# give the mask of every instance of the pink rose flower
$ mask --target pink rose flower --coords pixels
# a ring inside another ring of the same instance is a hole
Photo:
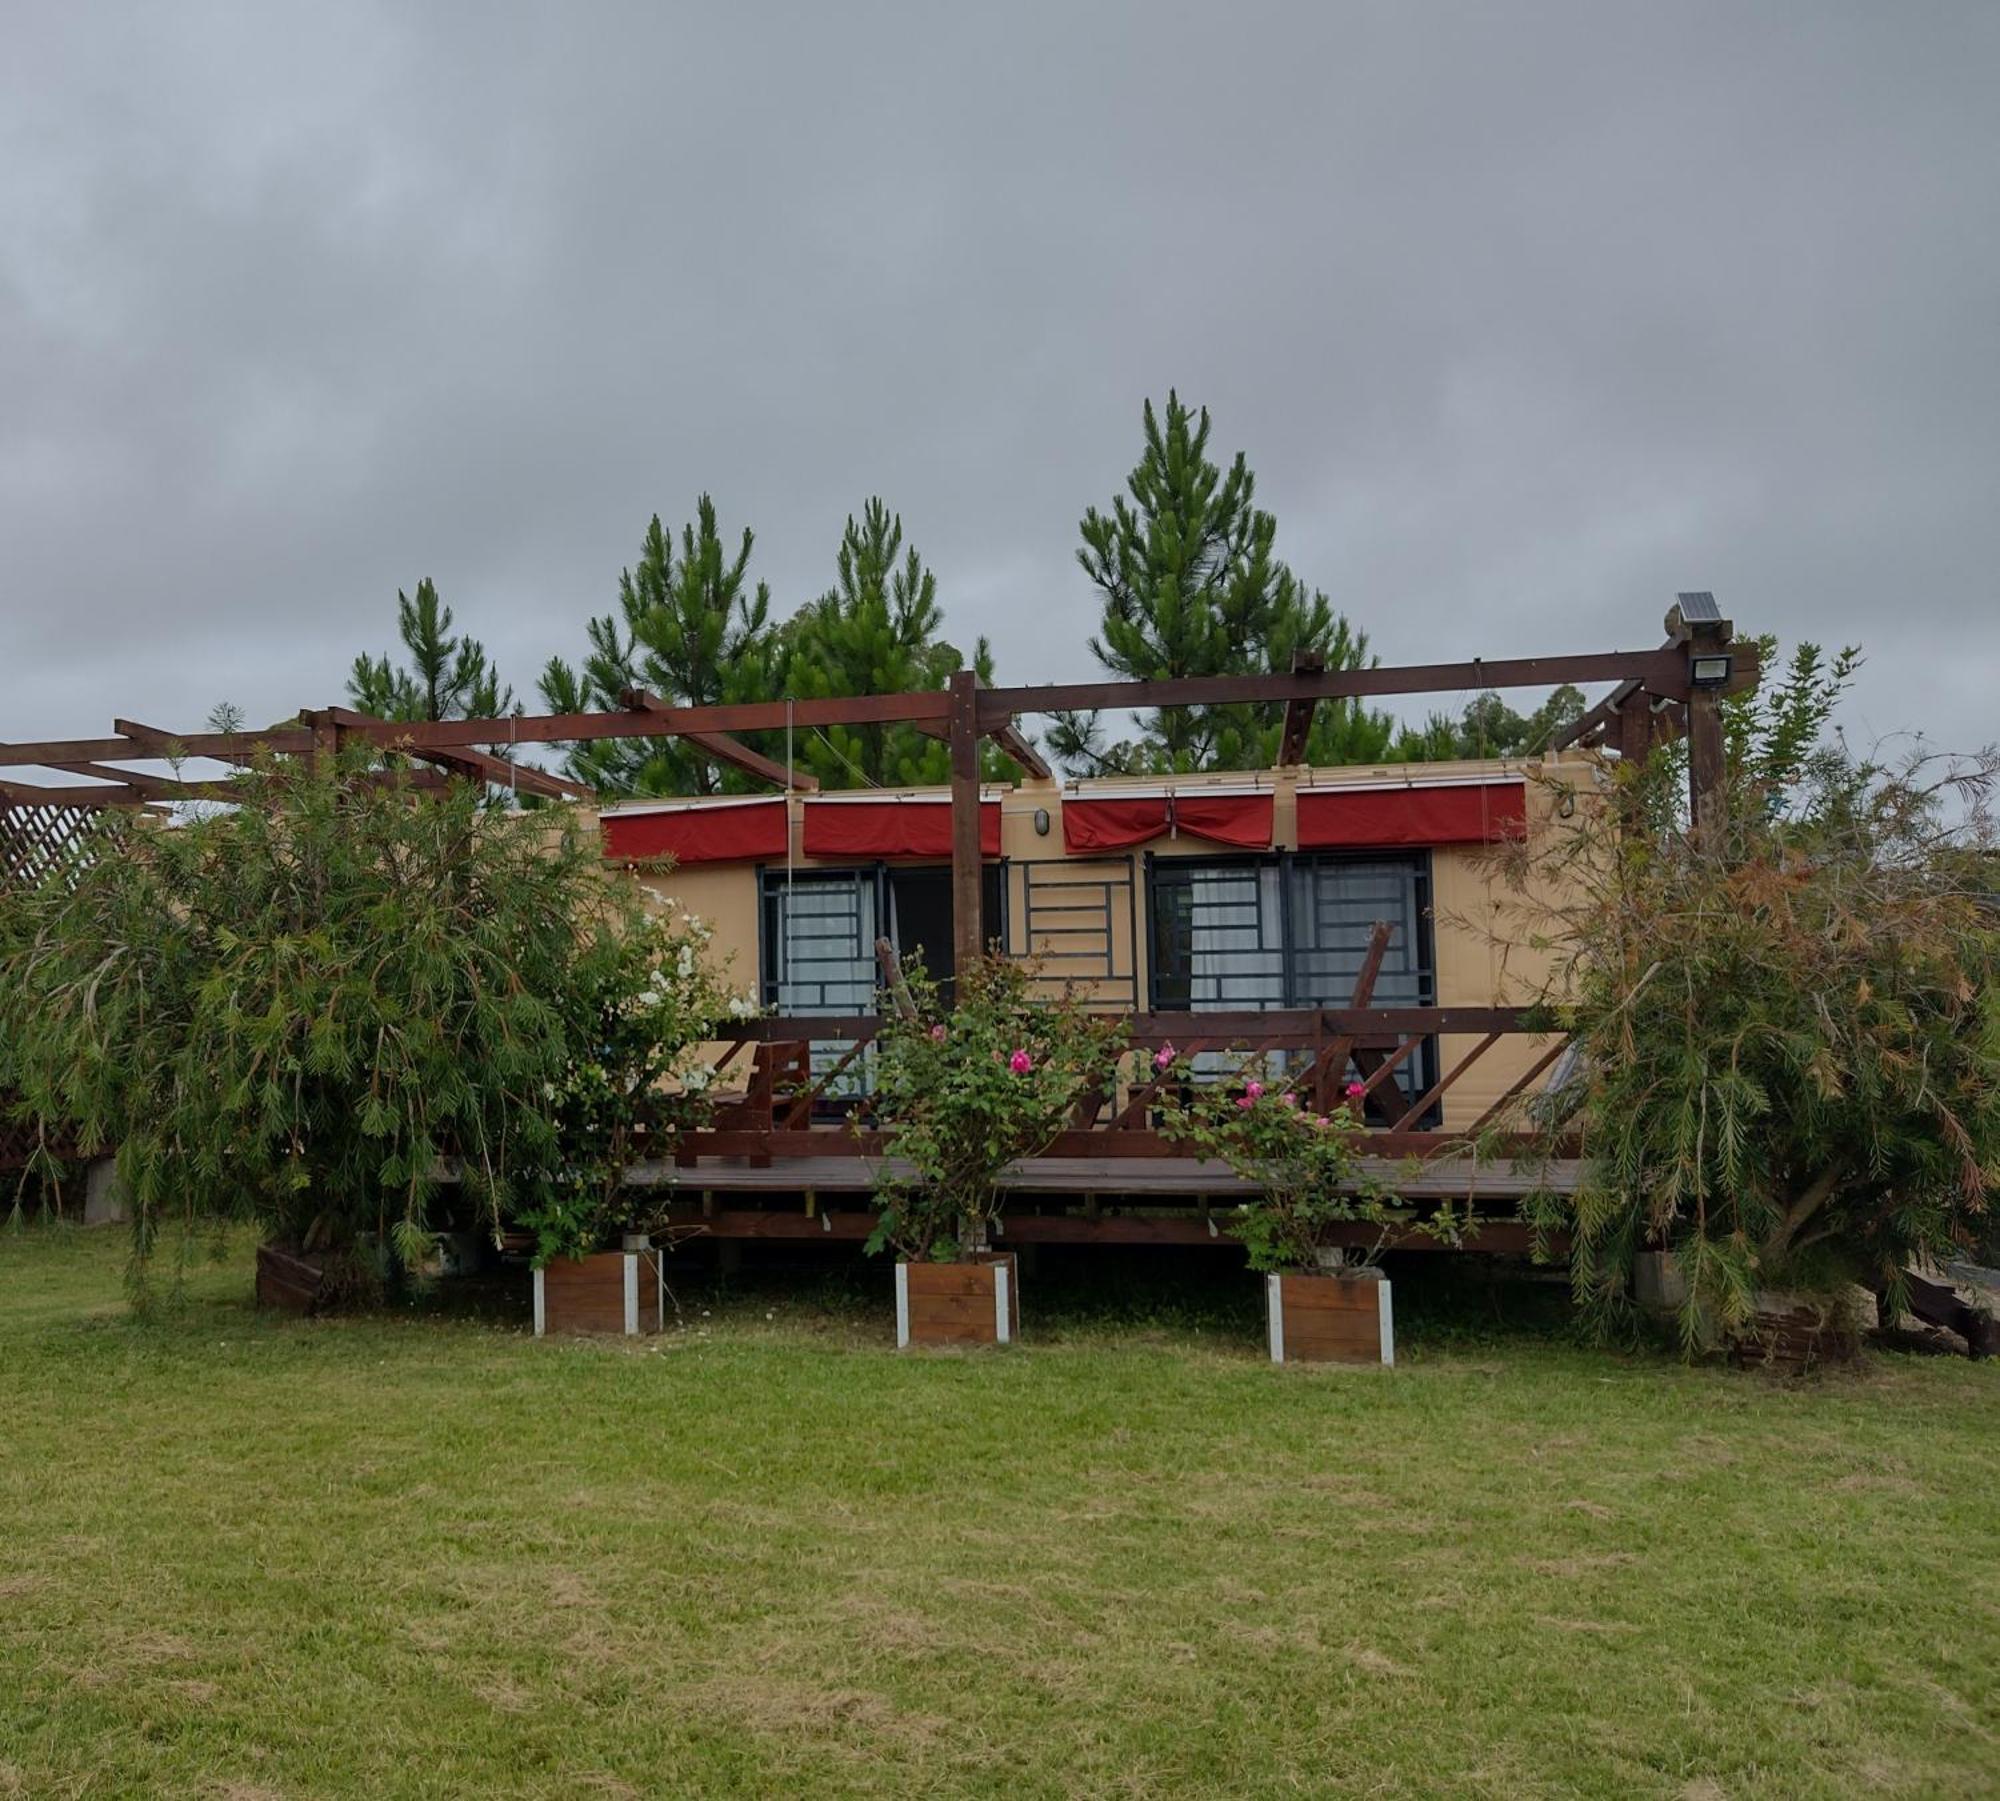
[[[1247,1095],[1237,1098],[1235,1103],[1239,1110],[1247,1110],[1254,1105],[1253,1097]]]
[[[1265,1091],[1262,1082],[1252,1080],[1246,1084],[1245,1095],[1247,1099],[1253,1101],[1261,1097]]]
[[[1033,1067],[1033,1059],[1024,1048],[1016,1048],[1008,1060],[1010,1069],[1017,1074],[1026,1074],[1031,1072]]]
[[[1162,1046],[1156,1053],[1153,1059],[1154,1066],[1157,1071],[1164,1072],[1171,1066],[1177,1054],[1173,1045],[1169,1043]]]
[[[1324,1129],[1330,1129],[1332,1122],[1326,1114],[1316,1116],[1314,1123],[1317,1128]]]
[[[944,1042],[947,1036],[947,1030],[943,1023],[933,1025],[930,1031],[930,1037],[935,1042]]]
[[[1280,1095],[1280,1101],[1286,1108],[1296,1108],[1298,1104],[1297,1095],[1289,1090]]]
[[[1364,1083],[1355,1080],[1347,1085],[1344,1092],[1347,1098],[1351,1100],[1357,1100],[1363,1098],[1366,1092]]]

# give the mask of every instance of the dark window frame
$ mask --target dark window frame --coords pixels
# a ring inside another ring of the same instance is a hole
[[[867,864],[821,865],[789,870],[782,864],[756,865],[759,975],[758,989],[762,1005],[774,1013],[779,1003],[780,982],[773,934],[777,919],[776,898],[790,885],[862,878],[870,884],[878,935],[886,931],[890,915],[890,884],[898,871],[949,871],[950,865],[927,861],[877,860]],[[982,868],[983,936],[1006,945],[1009,910],[1008,858],[985,859]],[[873,968],[872,940],[862,960]],[[871,993],[879,990],[879,980],[871,976]],[[863,1017],[878,1017],[872,1008],[863,1010]]]
[[[1275,922],[1265,918],[1268,909],[1261,878],[1255,891],[1258,909],[1258,951],[1263,951],[1275,923],[1279,970],[1279,999],[1224,1001],[1223,1005],[1248,1011],[1346,1007],[1352,993],[1307,995],[1300,963],[1311,953],[1299,944],[1294,915],[1302,881],[1323,869],[1357,866],[1401,865],[1410,876],[1411,958],[1419,996],[1410,1005],[1434,1006],[1437,984],[1433,860],[1427,847],[1406,851],[1333,850],[1279,851],[1233,855],[1162,857],[1147,852],[1144,869],[1148,1007],[1155,1012],[1205,1011],[1188,998],[1193,976],[1176,981],[1170,994],[1164,981],[1166,918],[1161,896],[1181,879],[1205,871],[1258,872],[1276,870]],[[1434,1034],[1399,1066],[1395,1083],[1409,1099],[1427,1093],[1437,1080],[1440,1047]]]

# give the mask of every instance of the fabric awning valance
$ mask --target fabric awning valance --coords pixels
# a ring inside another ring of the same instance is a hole
[[[952,854],[952,814],[949,800],[923,798],[854,800],[825,798],[807,800],[804,806],[804,855],[816,859],[922,858],[948,861]],[[980,805],[980,836],[982,857],[999,857],[1001,849],[1001,807],[995,800]]]
[[[1193,836],[1224,845],[1248,849],[1269,849],[1273,839],[1274,805],[1271,792],[1229,794],[1198,791],[1178,794],[1066,797],[1062,811],[1065,849],[1071,853],[1107,852],[1128,848],[1168,834]]]
[[[1524,836],[1526,824],[1525,784],[1518,780],[1505,782],[1374,787],[1300,788],[1297,798],[1299,848],[1419,847],[1492,842]]]
[[[780,796],[607,814],[601,821],[606,854],[613,861],[636,861],[671,855],[679,864],[785,858],[788,846],[787,802]]]

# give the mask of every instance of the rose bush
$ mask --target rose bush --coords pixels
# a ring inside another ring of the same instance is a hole
[[[998,1176],[1012,1160],[1041,1153],[1069,1121],[1085,1096],[1113,1085],[1124,1043],[1122,1022],[1090,1012],[1071,990],[1048,996],[1033,965],[987,956],[958,979],[956,1005],[945,1011],[937,986],[917,963],[906,972],[906,993],[885,997],[869,1119],[882,1134],[887,1155],[907,1168],[878,1187],[878,1221],[868,1248],[893,1247],[903,1259],[948,1261],[982,1245],[999,1204]]]
[[[1348,1247],[1349,1260],[1362,1264],[1378,1257],[1389,1226],[1381,1194],[1361,1177],[1356,1149],[1360,1084],[1350,1084],[1342,1104],[1323,1114],[1302,1103],[1296,1091],[1279,1080],[1265,1081],[1262,1063],[1247,1063],[1238,1082],[1194,1082],[1188,1065],[1168,1044],[1154,1058],[1155,1070],[1173,1088],[1161,1121],[1164,1134],[1197,1154],[1224,1162],[1237,1176],[1258,1186],[1258,1198],[1236,1207],[1227,1229],[1244,1243],[1251,1267],[1260,1273],[1314,1273],[1330,1226],[1360,1222],[1380,1228],[1373,1246]]]

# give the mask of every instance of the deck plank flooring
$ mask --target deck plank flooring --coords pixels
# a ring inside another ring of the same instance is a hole
[[[1241,1198],[1256,1188],[1217,1161],[1188,1158],[1122,1159],[1040,1158],[1020,1162],[1001,1175],[1000,1186],[1009,1193],[1060,1196],[1086,1195],[1177,1198]],[[691,1167],[653,1159],[632,1164],[627,1177],[634,1186],[746,1194],[869,1193],[902,1170],[894,1160],[854,1156],[785,1157],[761,1168],[743,1160],[703,1159]],[[1580,1166],[1573,1160],[1539,1163],[1479,1162],[1467,1155],[1414,1164],[1386,1158],[1360,1158],[1361,1176],[1408,1200],[1517,1200],[1527,1192],[1573,1193]]]

